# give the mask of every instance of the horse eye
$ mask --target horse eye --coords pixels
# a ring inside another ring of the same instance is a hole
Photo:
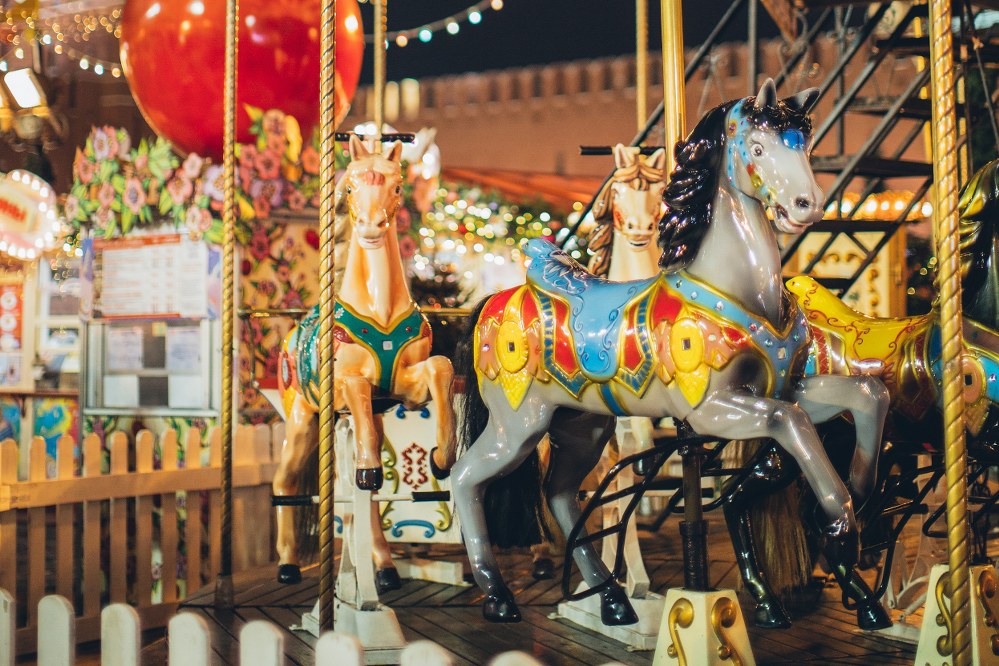
[[[401,185],[397,185],[395,189],[395,193],[398,194],[402,193],[401,192]]]
[[[758,143],[754,143],[751,148],[751,152],[753,156],[759,157],[763,155],[764,149],[762,145]]]
[[[352,193],[352,188],[349,186],[346,187],[346,192],[348,195]]]

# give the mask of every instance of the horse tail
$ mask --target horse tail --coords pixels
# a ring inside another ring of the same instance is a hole
[[[753,500],[749,509],[761,572],[775,594],[782,596],[793,590],[802,588],[808,583],[813,566],[807,535],[801,515],[801,492],[797,483],[791,483],[783,488]],[[762,444],[759,440],[743,442],[739,450],[737,466],[742,467],[749,465]]]
[[[550,535],[543,519],[542,476],[540,458],[536,448],[518,468],[505,476],[492,480],[485,492],[484,508],[488,533],[493,544],[501,548],[534,546],[543,542]],[[454,366],[456,379],[463,384],[463,394],[459,401],[459,451],[470,448],[485,430],[489,419],[489,410],[481,396],[475,367],[474,340],[475,327],[484,308],[491,297],[485,297],[472,311],[462,341],[457,350]]]
[[[318,549],[319,508],[318,504],[311,503],[306,506],[298,507],[294,514],[295,518],[295,536],[299,558],[302,563],[311,563],[315,561]],[[313,497],[319,494],[319,448],[318,446],[307,456],[299,477],[298,494]],[[307,434],[312,442],[318,439],[318,415],[314,415],[308,427],[311,431]]]

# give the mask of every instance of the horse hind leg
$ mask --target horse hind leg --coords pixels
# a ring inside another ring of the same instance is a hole
[[[394,565],[390,547],[383,529],[380,508],[381,502],[372,501],[371,508],[372,556],[375,567],[375,578],[376,588],[379,594],[400,589],[402,584],[398,571]],[[384,433],[382,415],[375,415],[374,420],[380,442]]]
[[[519,622],[521,617],[512,593],[504,582],[490,541],[484,505],[485,491],[491,481],[515,471],[535,449],[546,430],[551,417],[546,414],[548,408],[542,404],[533,414],[528,414],[528,402],[518,412],[506,411],[502,417],[497,415],[498,409],[491,412],[484,431],[456,462],[451,475],[452,491],[472,572],[477,584],[486,595],[483,605],[483,616],[491,622]],[[504,424],[502,428],[496,426],[500,419]],[[498,403],[507,399],[499,395]]]
[[[564,534],[568,536],[581,516],[578,493],[583,480],[596,465],[604,448],[614,431],[614,418],[566,411],[556,416],[550,432],[551,446],[551,460],[546,481],[546,491],[549,507]],[[601,619],[606,626],[626,625],[638,622],[638,618],[623,587],[615,583],[601,593]],[[586,582],[592,587],[608,581],[611,575],[593,544],[588,543],[576,548],[572,554]],[[586,536],[585,527],[580,534]]]
[[[299,488],[299,479],[307,458],[318,445],[318,436],[315,412],[300,395],[296,395],[287,416],[286,425],[286,438],[281,450],[279,464],[272,483],[272,491],[275,496],[295,495]],[[276,548],[279,557],[278,582],[293,584],[301,580],[295,524],[295,507],[279,505],[276,509],[276,523],[277,531]]]

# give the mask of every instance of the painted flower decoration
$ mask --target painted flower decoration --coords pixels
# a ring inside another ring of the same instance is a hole
[[[185,160],[183,164],[183,174],[189,179],[193,180],[197,178],[201,175],[204,164],[204,159],[196,154],[191,152]]]
[[[77,149],[76,156],[74,160],[74,176],[81,182],[88,185],[93,179],[96,169],[95,164],[88,159],[83,152]]]
[[[123,200],[126,207],[133,213],[139,213],[146,200],[146,193],[141,181],[134,177],[132,177],[126,180],[123,195]]]
[[[185,202],[191,197],[194,189],[192,181],[187,177],[186,172],[171,179],[167,184],[167,189],[173,199],[174,202],[179,203]]]
[[[110,207],[116,199],[117,194],[114,187],[109,181],[101,185],[98,191],[98,201],[102,207]]]
[[[303,149],[301,157],[303,168],[306,174],[318,175],[320,168],[320,156],[318,152],[311,144]]]
[[[107,159],[115,153],[111,151],[111,145],[108,136],[104,129],[95,129],[92,140],[94,156],[97,161],[102,161]]]
[[[255,160],[254,165],[260,178],[266,180],[272,180],[277,178],[280,174],[280,155],[275,151],[268,149],[258,154]]]

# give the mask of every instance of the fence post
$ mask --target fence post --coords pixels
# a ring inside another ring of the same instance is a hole
[[[284,640],[281,631],[271,623],[263,620],[255,620],[246,624],[240,632],[239,640],[240,644],[240,666],[282,666],[284,659]]]
[[[401,666],[453,666],[453,661],[449,652],[437,644],[427,640],[422,640],[411,643],[402,651],[400,659]]]
[[[59,595],[49,595],[42,598],[38,604],[37,660],[38,666],[72,666],[75,661],[75,612],[73,606],[66,598]]]
[[[15,623],[16,619],[16,610],[14,598],[7,590],[0,588],[0,666],[14,666],[16,658],[16,647],[15,643],[16,629]]]
[[[315,647],[316,666],[363,666],[365,662],[364,649],[356,637],[348,634],[339,633],[335,632],[326,632],[321,635]]]
[[[137,666],[139,662],[140,640],[140,621],[137,611],[129,605],[118,603],[107,606],[101,613],[101,666]]]
[[[517,651],[509,651],[499,655],[489,662],[489,666],[543,666],[542,662],[523,652]]]
[[[168,627],[168,657],[170,666],[208,666],[210,657],[210,644],[209,631],[206,621],[197,614],[183,612],[174,616],[170,621]]]

